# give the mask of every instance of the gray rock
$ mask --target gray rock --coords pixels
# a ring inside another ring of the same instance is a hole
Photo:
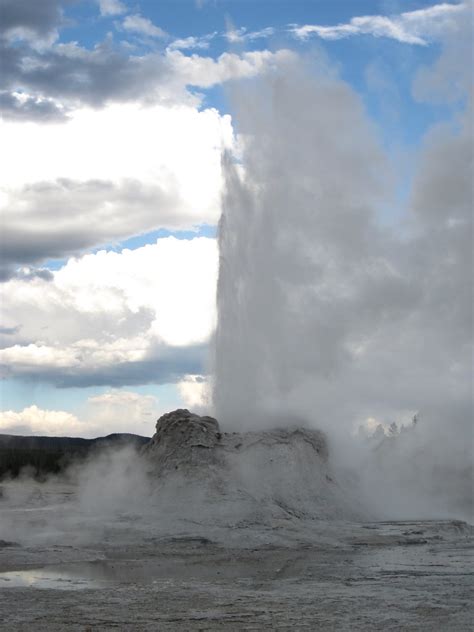
[[[213,450],[221,438],[218,422],[214,418],[207,416],[200,416],[192,413],[186,409],[178,409],[160,416],[156,425],[156,431],[150,442],[143,449],[144,454],[152,458],[155,465],[160,470],[196,467],[202,467],[209,464],[214,458],[215,454]]]
[[[187,519],[200,522],[204,519],[231,524],[245,523],[274,525],[278,520],[353,519],[361,513],[342,488],[330,466],[326,438],[320,431],[301,427],[280,428],[266,431],[221,433],[218,422],[212,417],[201,417],[186,410],[181,409],[163,415],[156,424],[156,433],[143,451],[150,465],[155,488],[162,507],[166,505],[166,515],[170,517],[178,513]]]

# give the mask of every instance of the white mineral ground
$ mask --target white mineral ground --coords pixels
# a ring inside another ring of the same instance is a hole
[[[25,477],[2,483],[0,503],[0,629],[11,630],[285,630],[469,630],[472,623],[472,529],[465,521],[453,520],[377,522],[354,493],[353,483],[334,473],[323,433],[296,427],[258,432],[222,433],[216,420],[179,410],[159,418],[155,437],[138,453],[130,449],[110,451],[41,484]]]

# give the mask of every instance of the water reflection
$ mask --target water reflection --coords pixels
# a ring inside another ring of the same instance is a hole
[[[91,589],[102,589],[112,582],[119,581],[113,566],[101,563],[89,563],[66,566],[45,567],[34,569],[4,572],[0,573],[0,588],[29,587],[43,589],[68,590]]]

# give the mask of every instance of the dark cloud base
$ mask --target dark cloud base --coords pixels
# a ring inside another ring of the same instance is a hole
[[[21,222],[15,217],[20,214],[13,205],[6,211],[4,224],[0,240],[0,282],[20,275],[16,270],[19,265],[36,266],[50,259],[61,259],[80,254],[89,249],[138,235],[144,234],[158,228],[178,229],[195,224],[195,219],[176,212],[182,202],[175,190],[166,191],[160,186],[143,183],[135,179],[129,178],[117,183],[100,179],[80,181],[63,178],[49,182],[40,182],[23,187],[21,194]],[[46,208],[51,221],[46,223],[38,220],[44,213]],[[115,218],[110,218],[110,204],[115,206]],[[49,280],[40,269],[36,275]]]
[[[206,374],[208,366],[208,346],[203,344],[181,347],[161,346],[151,352],[149,358],[136,362],[126,362],[95,369],[83,368],[69,369],[59,368],[54,370],[42,367],[29,370],[23,370],[10,375],[7,367],[2,367],[8,377],[18,377],[27,381],[54,385],[58,388],[82,388],[98,386],[120,387],[150,384],[161,384],[176,383],[184,379],[186,375]]]

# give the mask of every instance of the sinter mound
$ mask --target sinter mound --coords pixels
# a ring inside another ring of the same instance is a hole
[[[158,491],[161,501],[166,501],[166,511],[178,517],[202,521],[206,519],[228,525],[251,524],[276,525],[279,520],[358,519],[360,512],[336,480],[328,462],[327,441],[320,431],[297,427],[255,432],[221,433],[217,420],[207,416],[201,417],[183,408],[163,415],[157,422],[155,435],[143,450],[152,465],[152,469],[158,480]]]

